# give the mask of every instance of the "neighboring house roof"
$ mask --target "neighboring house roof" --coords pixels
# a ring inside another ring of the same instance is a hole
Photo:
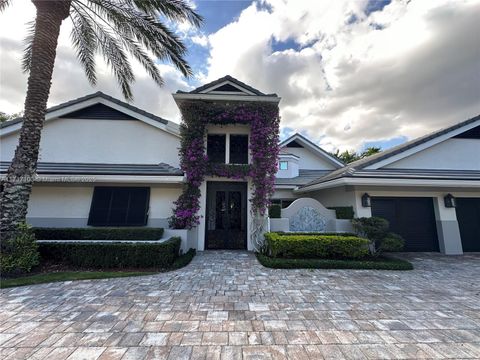
[[[173,129],[173,132],[178,132],[178,125],[170,121],[143,110],[99,91],[82,97],[65,102],[47,109],[46,118],[50,115],[59,111],[73,107],[85,103],[85,108],[94,105],[91,100],[101,100],[102,99],[118,106],[116,110],[122,112],[122,110],[129,112],[131,116],[140,120],[146,118],[152,120],[157,123]],[[24,121],[21,117],[0,124],[0,129],[6,128]],[[58,116],[61,117],[65,117],[66,113]],[[109,106],[108,102],[103,105]],[[76,111],[77,109],[71,111]]]
[[[42,175],[52,174],[59,175],[135,175],[158,176],[183,176],[183,172],[179,169],[165,163],[153,164],[112,164],[90,163],[65,163],[39,162],[37,165],[37,174]],[[10,162],[1,161],[0,164],[0,173],[6,173],[10,164]]]
[[[476,125],[475,123],[480,122],[480,115],[449,127],[434,132],[381,152],[353,162],[342,168],[302,186],[302,188],[307,188],[314,185],[344,177],[357,177],[372,176],[372,173],[379,177],[395,177],[410,176],[416,174],[420,176],[428,174],[433,177],[440,178],[439,176],[447,176],[450,170],[433,170],[423,169],[419,170],[407,169],[382,169],[376,165],[385,163],[388,160],[399,155],[405,154],[404,158],[413,154],[406,154],[407,151],[416,149],[423,145],[427,148],[445,140],[443,137],[450,138],[456,135],[463,132],[462,128],[472,127]],[[452,170],[449,175],[454,174],[459,179],[472,179],[468,176],[477,176],[476,171],[462,170]],[[399,159],[393,160],[398,161]]]
[[[266,94],[252,87],[229,75],[223,77],[211,82],[201,86],[191,91],[187,92],[180,90],[176,92],[179,93],[198,94],[216,90],[222,86],[224,86],[227,84],[232,86],[232,90],[237,89],[236,91],[246,90],[254,95],[259,96],[278,96],[275,94]]]
[[[331,172],[331,170],[305,170],[299,169],[299,176],[291,178],[275,178],[275,186],[290,186],[294,187],[304,185],[322,176],[324,176]]]
[[[320,147],[304,136],[299,133],[296,133],[283,141],[279,144],[280,148],[286,147],[290,143],[294,141],[300,143],[312,151],[326,160],[337,168],[343,167],[345,165],[343,162]],[[287,150],[281,149],[281,156],[283,151]]]

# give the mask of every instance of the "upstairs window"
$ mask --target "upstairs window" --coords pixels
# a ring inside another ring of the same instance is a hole
[[[288,161],[280,161],[279,164],[279,170],[288,170]]]
[[[225,160],[226,148],[226,135],[211,134],[207,136],[207,155],[210,162],[215,163],[225,163],[226,159]]]
[[[93,195],[89,217],[88,221],[88,225],[95,226],[143,226],[147,224],[150,192],[150,188],[146,187],[95,187]]]
[[[248,164],[248,146],[249,144],[248,135],[234,135],[230,135],[230,140],[229,159],[230,164]]]

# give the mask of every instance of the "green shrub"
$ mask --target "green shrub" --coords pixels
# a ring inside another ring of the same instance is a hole
[[[352,220],[352,224],[354,228],[360,236],[363,236],[376,243],[382,240],[387,235],[388,231],[389,225],[388,221],[382,218],[376,217],[371,217],[369,218],[363,217],[361,218],[356,218]]]
[[[187,266],[192,260],[196,254],[196,249],[192,248],[191,248],[184,254],[183,254],[177,258],[174,262],[172,266],[172,269],[178,269]]]
[[[296,258],[314,258],[355,259],[366,257],[369,253],[368,248],[369,241],[355,236],[323,235],[324,234],[308,235],[280,235],[276,233],[266,233],[265,237],[268,253],[273,257]]]
[[[163,234],[163,228],[139,227],[122,227],[118,228],[102,227],[88,227],[84,228],[34,228],[36,238],[40,240],[157,240],[162,238]]]
[[[273,258],[257,253],[257,258],[262,265],[266,267],[280,269],[364,269],[387,270],[412,270],[413,266],[411,263],[405,260],[385,257],[378,257],[370,259],[354,260],[324,259],[295,259]]]
[[[19,225],[17,230],[11,236],[3,236],[1,244],[0,270],[1,276],[29,272],[35,266],[39,264],[39,254],[37,245],[33,231],[27,224],[23,223]]]
[[[179,255],[181,240],[179,237],[173,237],[164,242],[155,244],[141,243],[120,243],[116,242],[106,243],[40,243],[39,246],[40,253],[43,259],[47,260],[84,268],[170,268]]]
[[[387,236],[380,241],[379,249],[378,250],[382,252],[395,252],[402,251],[404,247],[405,242],[403,238],[399,235],[394,233],[388,233]]]
[[[354,211],[352,206],[346,206],[344,207],[328,207],[328,209],[335,210],[337,219],[353,219],[354,217]]]
[[[281,206],[278,204],[271,204],[269,208],[269,217],[272,218],[281,218]]]

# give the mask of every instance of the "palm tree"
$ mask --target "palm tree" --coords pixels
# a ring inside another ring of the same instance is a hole
[[[29,72],[27,92],[24,107],[23,122],[17,147],[0,195],[0,230],[5,238],[6,234],[14,234],[17,227],[26,217],[28,202],[36,169],[41,135],[51,83],[60,28],[63,21],[68,18],[72,23],[71,42],[92,86],[96,84],[95,55],[99,53],[111,68],[126,99],[132,100],[131,86],[135,78],[129,59],[128,53],[138,60],[154,81],[161,86],[164,82],[150,54],[157,59],[170,61],[184,76],[190,76],[192,72],[184,57],[187,49],[180,39],[164,24],[168,21],[177,22],[188,22],[197,28],[203,20],[185,0],[31,0],[36,8],[36,19],[31,27],[23,60],[24,71]],[[4,10],[14,0],[0,0],[0,11]]]

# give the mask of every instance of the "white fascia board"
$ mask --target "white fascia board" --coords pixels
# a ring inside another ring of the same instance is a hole
[[[163,124],[146,116],[101,97],[95,97],[90,99],[53,111],[49,112],[45,115],[45,122],[49,121],[90,106],[100,103],[129,115],[156,128],[160,129],[173,135],[180,138],[180,134],[174,126],[168,126],[168,124]],[[14,132],[20,130],[23,122],[20,122],[11,126],[1,129],[0,136],[6,135]]]
[[[440,143],[449,139],[455,136],[471,129],[475,127],[480,125],[480,119],[474,122],[458,128],[440,136],[434,138],[424,143],[418,145],[410,149],[408,149],[398,154],[377,162],[365,167],[366,170],[378,169],[407,157]]]
[[[275,189],[295,189],[298,187],[295,185],[274,185]]]
[[[105,183],[145,183],[160,184],[182,184],[184,181],[184,176],[147,176],[125,175],[83,175],[79,174],[71,175],[63,175],[49,174],[47,175],[37,175],[35,181],[39,183],[67,184],[78,183],[86,184]],[[1,174],[0,179],[4,179],[7,174]]]
[[[281,154],[280,152],[279,157],[281,159],[283,159],[288,158],[298,160],[300,157],[296,155],[292,154]]]
[[[228,84],[236,88],[241,92],[251,95],[257,95],[252,92],[228,80],[225,80],[225,81],[210,87],[200,92],[201,93],[203,94],[208,93],[215,93],[215,89],[227,84]],[[218,92],[216,93],[222,94],[226,94],[230,93],[231,94],[236,94],[233,92],[225,92],[221,91],[223,92]]]
[[[432,179],[395,179],[373,178],[340,178],[313,185],[307,187],[294,190],[294,193],[302,193],[348,185],[361,185],[382,186],[386,187],[391,186],[396,187],[400,186],[409,187],[456,187],[463,188],[467,187],[480,188],[480,181],[476,180],[460,180],[456,179],[454,180]]]
[[[322,149],[317,145],[305,140],[302,136],[299,136],[299,134],[294,134],[293,136],[287,139],[280,143],[280,147],[282,148],[284,147],[293,141],[298,141],[316,154],[325,159],[331,163],[339,168],[344,167],[345,165],[326,152],[326,151]]]
[[[226,101],[263,102],[268,102],[279,103],[281,99],[280,97],[270,96],[244,95],[223,95],[201,94],[179,93],[175,93],[177,94],[172,94],[176,103],[180,100],[196,100],[219,101]]]

